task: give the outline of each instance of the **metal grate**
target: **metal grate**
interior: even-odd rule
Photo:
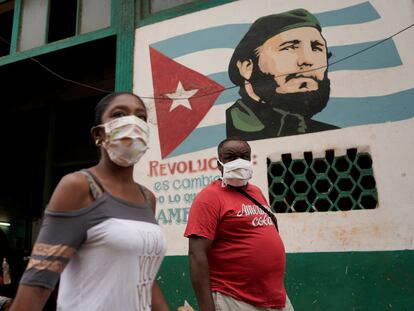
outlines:
[[[366,152],[358,153],[356,148],[347,149],[347,154],[335,157],[335,150],[326,150],[324,158],[314,158],[312,152],[304,152],[304,159],[292,159],[291,154],[282,154],[281,161],[271,162],[268,158],[268,172],[269,198],[272,210],[278,213],[308,212],[344,211],[376,208],[378,202],[376,184],[372,167],[372,160],[370,154]]]

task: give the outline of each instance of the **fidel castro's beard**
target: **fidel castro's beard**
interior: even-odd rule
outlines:
[[[300,114],[306,118],[310,118],[325,108],[329,99],[330,93],[330,81],[326,70],[323,80],[320,80],[313,78],[318,84],[318,89],[313,91],[290,93],[282,94],[277,92],[276,89],[278,85],[275,80],[273,75],[264,73],[257,69],[258,66],[254,66],[250,82],[254,91],[266,104],[270,104],[272,107],[286,111],[295,114]],[[294,74],[286,77],[287,81],[294,78]]]

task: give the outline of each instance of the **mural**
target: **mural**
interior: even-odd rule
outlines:
[[[414,116],[414,108],[410,103],[414,90],[414,83],[405,79],[413,62],[404,55],[410,41],[402,42],[398,37],[385,39],[408,25],[410,21],[409,11],[400,13],[405,16],[396,23],[391,13],[383,9],[382,1],[344,1],[334,6],[323,0],[319,5],[306,3],[305,9],[291,9],[298,1],[281,5],[276,2],[264,6],[266,14],[260,15],[260,5],[255,13],[250,12],[239,19],[229,15],[202,27],[190,30],[184,26],[176,35],[153,37],[148,41],[153,86],[137,93],[154,99],[160,144],[163,159],[212,147],[227,136],[236,135],[252,140],[313,132],[344,127],[406,119]],[[270,46],[276,41],[301,41],[278,50]],[[401,1],[399,6],[403,8],[407,1]],[[268,14],[272,7],[275,14]]]
[[[262,17],[255,21],[235,49],[229,64],[229,77],[233,83],[240,86],[240,99],[226,111],[226,122],[227,136],[237,136],[252,140],[306,133],[337,128],[335,126],[312,120],[313,116],[324,108],[329,100],[330,84],[328,77],[328,50],[326,41],[322,35],[320,23],[315,16],[303,9],[298,9],[291,11]]]
[[[188,274],[187,241],[183,235],[192,201],[199,191],[219,176],[216,159],[216,147],[225,137],[236,135],[250,140],[254,172],[252,182],[268,193],[268,161],[278,162],[282,154],[290,154],[293,160],[303,159],[305,151],[321,158],[328,149],[342,156],[350,147],[370,154],[378,193],[378,207],[369,210],[278,214],[280,230],[287,252],[287,274],[286,283],[290,298],[297,310],[357,310],[413,310],[414,306],[412,282],[414,253],[413,219],[414,147],[411,142],[414,129],[414,35],[414,4],[412,0],[387,1],[379,0],[306,1],[302,0],[241,0],[137,28],[134,64],[134,92],[141,96],[148,108],[151,131],[150,148],[135,168],[134,175],[154,192],[157,198],[157,219],[167,235],[168,249],[158,280],[169,300],[177,307],[189,304],[197,309]]]

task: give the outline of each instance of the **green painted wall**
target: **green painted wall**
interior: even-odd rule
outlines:
[[[378,311],[387,310],[410,311],[414,310],[414,251],[404,251],[364,252],[314,253],[303,253],[287,254],[286,288],[296,311],[352,311],[373,310]],[[184,303],[184,298],[194,307],[196,304],[189,277],[189,265],[187,256],[170,256],[165,258],[158,277],[158,281],[173,310]]]

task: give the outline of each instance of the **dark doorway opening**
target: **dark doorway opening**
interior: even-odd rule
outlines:
[[[0,221],[11,223],[9,228],[0,227],[6,238],[0,247],[1,257],[6,257],[10,265],[13,284],[1,287],[0,295],[14,297],[21,275],[24,271],[43,211],[55,186],[64,174],[94,165],[98,159],[95,147],[89,132],[92,125],[95,105],[107,93],[66,81],[49,72],[31,59],[27,59],[0,67],[1,93],[1,115],[0,130],[2,134],[2,144],[0,155],[1,184],[0,189]],[[35,58],[44,65],[63,77],[109,91],[113,91],[115,83],[116,43],[114,36],[55,51]],[[54,310],[54,297],[53,295],[45,310]]]
[[[14,1],[8,1],[8,2],[0,4],[0,57],[2,56],[9,55],[10,51],[10,45],[12,38],[12,29],[14,13]]]

